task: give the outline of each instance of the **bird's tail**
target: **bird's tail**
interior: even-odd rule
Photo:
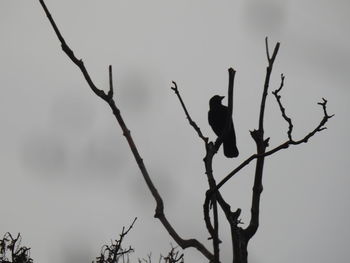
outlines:
[[[236,141],[235,134],[229,134],[232,136],[226,136],[223,141],[223,145],[224,155],[229,158],[233,158],[238,156],[239,154],[239,152],[236,145]]]

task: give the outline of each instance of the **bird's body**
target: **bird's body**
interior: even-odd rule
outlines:
[[[224,97],[216,95],[210,99],[209,107],[210,107],[208,114],[208,120],[210,125],[215,133],[218,137],[223,135],[223,133],[226,123],[228,111],[228,108],[220,103]],[[237,157],[239,154],[236,144],[236,139],[233,121],[232,121],[228,131],[224,136],[223,143],[224,155],[229,158]]]

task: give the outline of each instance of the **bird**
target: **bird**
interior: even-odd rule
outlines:
[[[224,96],[215,95],[210,99],[209,103],[208,122],[214,132],[218,137],[223,135],[223,132],[226,125],[227,115],[229,110],[227,106],[221,104]],[[231,124],[227,132],[223,138],[223,147],[224,155],[228,158],[233,158],[238,156],[239,152],[236,145],[236,138],[234,126],[231,120]]]

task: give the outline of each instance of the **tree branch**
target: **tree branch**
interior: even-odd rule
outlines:
[[[109,100],[113,99],[114,92],[113,87],[113,78],[112,65],[109,65],[109,90],[107,94],[107,96]]]
[[[234,84],[235,70],[231,68],[228,69],[229,74],[228,95],[228,111],[227,118],[224,131],[222,135],[217,138],[215,143],[208,142],[208,138],[204,137],[201,132],[199,128],[191,118],[181,97],[178,90],[177,84],[173,81],[174,86],[172,89],[178,97],[191,126],[196,130],[200,138],[204,140],[206,144],[206,155],[203,160],[205,164],[206,176],[207,174],[210,189],[216,188],[216,183],[213,174],[212,167],[212,163],[213,157],[217,152],[222,142],[223,137],[228,130],[231,124],[232,119],[233,97],[233,90]],[[214,226],[212,225],[210,217],[210,208],[209,201],[203,205],[204,219],[207,228],[210,235],[213,240],[214,254],[214,258],[216,262],[219,262],[219,246],[220,242],[218,233],[219,224],[218,219],[217,200],[221,207],[227,215],[231,213],[230,207],[224,200],[219,192],[211,197],[211,203],[213,207]]]
[[[213,241],[214,255],[214,263],[220,263],[220,251],[219,244],[220,246],[219,235],[218,210],[217,207],[217,199],[222,195],[218,192],[212,196],[211,200],[213,208],[213,215],[214,227],[212,224],[210,218],[210,208],[209,203],[207,206],[203,206],[204,220],[209,233]],[[216,188],[216,183],[213,175],[212,164],[213,157],[217,151],[214,146],[212,142],[206,143],[206,154],[203,160],[205,165],[205,169],[208,181],[209,189]]]
[[[281,74],[281,83],[279,88],[272,92],[276,99],[278,103],[282,116],[284,119],[288,124],[289,125],[287,133],[288,135],[289,140],[293,141],[292,140],[292,138],[293,124],[291,118],[288,117],[285,112],[285,108],[283,106],[281,101],[281,97],[279,94],[284,85],[284,80],[285,78],[283,74]]]
[[[277,43],[275,46],[272,57],[270,58],[267,38],[265,38],[266,47],[267,53],[268,65],[266,71],[264,86],[261,103],[260,109],[259,122],[259,126],[258,130],[254,130],[251,134],[256,143],[258,155],[263,155],[268,145],[269,138],[264,139],[264,116],[266,100],[273,66],[275,59],[279,49],[280,43]],[[252,196],[251,213],[251,218],[248,227],[244,230],[248,240],[254,235],[258,228],[259,224],[260,197],[263,190],[262,179],[265,156],[257,158]]]
[[[164,213],[164,204],[162,199],[151,179],[135,144],[130,132],[125,123],[122,117],[119,109],[116,105],[113,99],[112,68],[110,65],[109,69],[109,73],[110,89],[107,95],[103,90],[98,89],[93,82],[82,60],[77,59],[70,47],[67,45],[58,28],[43,0],[39,0],[39,1],[47,16],[61,44],[63,50],[72,61],[81,71],[85,79],[92,90],[95,94],[106,102],[107,102],[119,124],[127,141],[144,179],[156,202],[156,206],[155,217],[159,219],[170,235],[177,243],[180,246],[184,249],[190,247],[196,248],[199,251],[209,260],[213,259],[213,254],[208,251],[197,239],[182,239],[168,221]]]
[[[184,103],[178,90],[177,84],[173,80],[174,87],[171,88],[175,93],[178,97],[183,109],[190,124],[197,132],[200,138],[205,142],[206,146],[206,155],[203,160],[205,164],[205,168],[208,181],[210,189],[216,188],[216,183],[213,175],[212,166],[212,161],[214,156],[217,152],[223,140],[224,135],[228,132],[229,128],[232,123],[233,93],[234,80],[235,74],[235,70],[231,68],[228,69],[229,74],[228,95],[228,112],[224,131],[223,131],[222,135],[217,138],[214,144],[212,142],[208,142],[208,138],[203,136],[199,128],[196,124],[191,118]],[[220,193],[216,193],[211,199],[211,203],[213,207],[213,221],[214,226],[212,225],[210,217],[210,208],[209,204],[204,203],[203,208],[204,216],[204,220],[208,231],[213,241],[214,253],[214,258],[215,262],[219,262],[219,246],[220,242],[219,237],[219,222],[217,205],[217,201],[219,201],[221,208],[225,209],[229,207],[222,197]],[[227,214],[231,211],[226,211]]]
[[[206,143],[208,142],[208,137],[205,137],[202,133],[200,129],[197,124],[193,121],[189,114],[187,109],[183,101],[178,89],[177,84],[175,81],[172,81],[172,82],[174,86],[170,88],[174,91],[178,98],[185,113],[186,117],[189,122],[189,123],[194,129],[197,133],[200,138]]]
[[[228,96],[228,113],[226,117],[226,121],[224,130],[220,136],[216,139],[215,143],[211,142],[206,144],[206,155],[203,160],[205,164],[205,169],[208,180],[209,186],[209,191],[216,188],[216,182],[213,175],[212,164],[213,158],[222,143],[223,138],[228,131],[232,121],[233,96],[233,92],[235,72],[232,68],[227,69],[229,73]],[[219,220],[218,215],[217,202],[218,202],[226,215],[231,213],[230,207],[225,201],[221,195],[217,190],[211,197],[210,200],[205,201],[203,205],[204,219],[208,230],[213,240],[214,256],[215,262],[219,262],[219,246],[220,242],[219,237]],[[210,201],[213,207],[213,211],[214,227],[212,226],[209,213],[210,209],[209,201]],[[233,226],[229,221],[231,227]],[[226,218],[229,220],[229,217]]]
[[[265,40],[266,44],[266,49],[268,61],[268,65],[266,69],[266,74],[265,78],[264,87],[261,104],[260,108],[259,123],[259,132],[263,132],[263,126],[265,107],[266,99],[268,92],[268,90],[270,79],[271,74],[274,62],[280,46],[280,44],[278,41],[274,49],[272,57],[270,58],[268,46],[268,40],[266,36]]]
[[[217,152],[221,145],[223,141],[223,139],[226,133],[228,133],[232,120],[233,102],[233,98],[234,80],[236,71],[232,68],[229,68],[228,71],[229,75],[228,92],[228,113],[226,117],[226,122],[224,130],[222,133],[222,135],[217,138],[214,144],[215,151]]]
[[[217,191],[218,190],[229,180],[243,168],[249,164],[249,163],[255,159],[262,157],[266,157],[271,155],[283,149],[287,148],[291,145],[299,145],[299,144],[308,142],[308,140],[318,132],[320,132],[325,129],[326,129],[325,125],[331,117],[335,116],[333,115],[328,115],[326,106],[327,102],[324,98],[322,102],[317,103],[322,106],[324,114],[324,115],[320,122],[312,131],[307,134],[302,138],[298,140],[288,140],[282,143],[276,147],[262,154],[254,154],[249,157],[245,160],[238,166],[226,176],[224,177],[213,191]]]
[[[93,82],[82,60],[77,58],[74,54],[74,53],[66,43],[57,26],[43,0],[39,0],[39,1],[45,12],[61,44],[62,49],[72,61],[75,65],[76,64],[81,71],[85,79],[92,90],[96,95],[105,100],[106,100],[107,95],[105,94],[103,90],[98,89]]]
[[[322,106],[323,112],[323,117],[320,122],[312,131],[307,134],[302,138],[298,140],[292,140],[292,128],[289,128],[289,132],[290,136],[288,136],[289,139],[276,147],[268,151],[265,151],[267,146],[268,140],[264,140],[259,131],[253,131],[252,133],[253,139],[261,145],[257,146],[264,150],[252,155],[244,161],[225,177],[220,182],[216,187],[211,189],[207,192],[205,201],[204,206],[209,205],[210,200],[215,192],[218,192],[221,187],[230,179],[237,173],[255,159],[262,159],[290,146],[291,145],[297,145],[308,142],[308,140],[318,132],[320,132],[325,129],[326,129],[325,125],[331,117],[335,115],[328,115],[327,110],[327,100],[323,99],[324,101],[317,103]],[[243,232],[250,238],[255,233],[256,229],[250,223],[250,229],[249,227]],[[281,75],[281,83],[280,88],[275,91],[276,95],[279,96],[278,93],[282,88],[284,84],[284,77],[285,76]],[[269,59],[269,63],[273,62],[276,56],[277,44],[274,52],[273,59]],[[268,86],[265,81],[263,97],[267,95],[267,91],[265,92]],[[255,187],[255,191],[260,191],[259,196],[262,190],[262,183],[260,189]],[[259,125],[262,118],[263,120],[263,115],[260,114]],[[271,74],[271,69],[268,69],[266,73]],[[230,215],[223,209],[226,215]],[[263,98],[262,105],[265,103]],[[269,76],[266,76],[266,79],[269,79]],[[279,103],[280,102],[280,98],[278,98]],[[260,126],[263,128],[263,125]],[[271,68],[270,63],[269,66]],[[285,117],[285,119],[289,117]],[[284,113],[285,116],[287,115]]]
[[[117,256],[124,254],[127,254],[134,250],[131,247],[127,250],[123,251],[121,245],[123,241],[124,238],[133,227],[135,222],[136,222],[137,218],[136,216],[132,223],[126,231],[125,232],[125,227],[122,228],[122,232],[120,235],[120,236],[119,240],[115,240],[116,242],[115,246],[112,252],[113,256],[112,262],[116,262]],[[121,251],[121,252],[118,251],[122,250]]]

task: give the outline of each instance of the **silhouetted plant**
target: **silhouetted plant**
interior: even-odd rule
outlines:
[[[184,263],[184,254],[180,252],[177,248],[172,246],[170,250],[166,256],[161,255],[158,262],[161,263]],[[138,260],[138,263],[152,263],[152,256],[150,253],[147,258],[143,258]]]
[[[134,250],[130,245],[127,249],[123,249],[122,243],[129,232],[133,227],[136,220],[136,217],[128,229],[123,228],[121,233],[118,239],[112,241],[110,245],[104,245],[101,250],[100,254],[93,263],[130,263],[130,254],[134,252]],[[177,248],[172,246],[167,256],[159,256],[159,263],[184,263],[183,255]],[[138,259],[138,263],[152,263],[152,257],[150,253],[146,258]]]
[[[21,242],[22,238],[19,232],[16,238],[15,238],[8,232],[7,232],[0,241],[0,263],[32,263],[33,261],[30,256],[30,248],[23,246],[21,246]]]
[[[164,261],[164,263],[184,263],[184,257],[183,253],[180,253],[180,251],[178,251],[176,247],[172,247],[167,256],[161,256],[161,259],[165,260]]]
[[[15,239],[8,231],[1,240],[0,238],[0,263],[33,263],[33,259],[31,259],[30,254],[30,248],[21,245],[22,236],[19,233]],[[130,246],[126,249],[123,248],[122,244],[125,238],[129,232],[133,227],[137,218],[135,218],[131,225],[126,230],[124,226],[118,239],[112,241],[110,245],[105,245],[102,247],[100,255],[96,257],[96,261],[92,261],[92,263],[130,263],[130,254],[134,252],[134,249]],[[184,263],[183,254],[178,251],[176,247],[172,247],[167,256],[159,256],[159,263]],[[138,263],[152,263],[152,258],[150,253],[146,259],[138,259]]]
[[[152,180],[128,128],[113,98],[114,94],[112,72],[112,65],[109,66],[109,89],[107,93],[95,85],[88,72],[82,59],[78,59],[61,34],[43,0],[39,0],[61,44],[62,49],[71,60],[80,70],[92,91],[109,105],[128,143],[143,177],[156,202],[155,218],[159,219],[169,234],[182,249],[195,248],[210,262],[220,263],[220,246],[218,209],[221,208],[229,225],[230,229],[234,263],[246,263],[248,259],[248,243],[258,230],[260,217],[260,199],[263,188],[262,181],[265,158],[291,146],[305,143],[318,132],[326,129],[325,124],[334,115],[328,115],[326,107],[327,100],[323,99],[320,104],[323,110],[323,117],[318,125],[300,139],[296,140],[292,137],[293,125],[292,121],[288,116],[281,100],[280,92],[284,85],[284,76],[281,74],[281,83],[279,88],[273,92],[279,106],[283,119],[288,123],[287,140],[273,148],[269,148],[269,137],[264,137],[264,118],[266,101],[273,67],[281,43],[275,44],[271,57],[267,39],[265,39],[266,53],[268,62],[260,105],[258,128],[250,132],[252,138],[256,145],[256,152],[244,160],[217,184],[215,180],[212,167],[213,159],[220,147],[232,124],[233,92],[234,81],[236,70],[228,68],[229,77],[228,92],[228,106],[224,109],[227,113],[225,127],[221,134],[213,141],[203,134],[198,126],[192,119],[180,95],[176,82],[173,82],[172,89],[177,96],[188,120],[204,144],[206,150],[204,159],[205,172],[209,185],[205,195],[203,207],[204,219],[212,244],[212,249],[208,249],[203,243],[193,238],[185,239],[177,232],[164,213],[164,202]],[[233,212],[220,191],[223,185],[253,160],[256,160],[252,197],[250,220],[246,228],[242,228],[240,217],[241,209],[237,208]],[[106,253],[102,260],[118,257],[113,251],[118,247],[118,243],[105,247],[103,255]],[[183,258],[172,254],[165,260],[175,260],[182,262]],[[227,156],[236,156],[238,151],[231,154]]]
[[[96,263],[116,263],[120,262],[125,263],[130,263],[129,256],[134,250],[130,245],[128,249],[123,249],[122,247],[122,243],[125,237],[133,227],[135,222],[137,218],[134,219],[134,220],[127,230],[126,231],[124,226],[120,235],[119,234],[119,239],[116,240],[109,245],[104,245],[101,250],[100,256],[96,258]]]

